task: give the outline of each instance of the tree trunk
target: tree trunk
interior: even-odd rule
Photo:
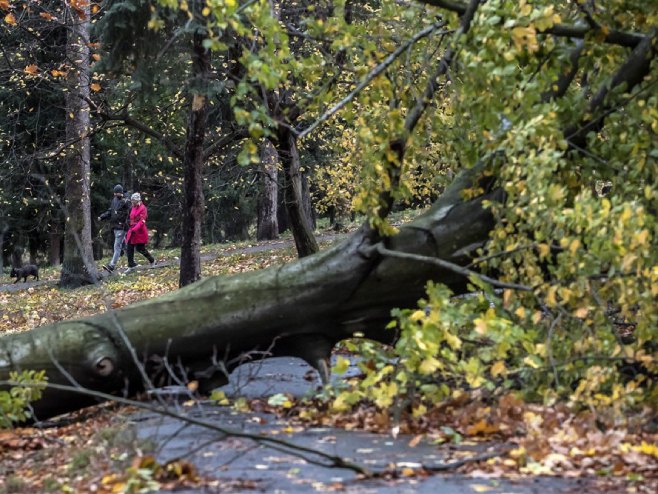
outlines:
[[[9,227],[5,222],[2,227],[1,229],[0,227],[0,272],[1,274],[4,270],[4,262],[5,256],[4,258],[5,241],[4,241],[6,234],[9,229]]]
[[[302,208],[304,215],[308,220],[313,231],[317,225],[316,218],[316,214],[313,205],[310,188],[309,182],[307,174],[300,170],[300,174],[302,189]]]
[[[277,175],[278,177],[278,156],[274,147],[269,139],[265,139],[262,144],[261,159],[260,179],[261,184],[257,207],[257,240],[272,240],[278,238],[279,230],[278,232],[277,210],[278,204],[277,200],[278,190]]]
[[[59,266],[61,263],[61,243],[62,237],[60,232],[56,231],[49,233],[49,264],[52,266]]]
[[[302,185],[299,155],[295,138],[288,127],[281,126],[278,130],[277,148],[284,172],[284,196],[290,227],[292,231],[297,251],[300,258],[316,253],[319,249],[317,242],[313,234],[310,218],[305,214],[302,197]]]
[[[210,71],[210,52],[202,45],[207,33],[197,30],[193,36],[192,68],[193,66],[193,93],[187,131],[187,138],[184,157],[184,198],[179,286],[183,287],[199,279],[201,275],[200,250],[204,208],[203,181],[203,146],[206,132],[208,107],[206,90]]]
[[[18,246],[14,246],[11,257],[11,266],[14,268],[22,267],[23,263],[23,254],[24,250],[22,247]]]
[[[469,252],[485,243],[494,222],[490,213],[482,207],[482,201],[499,199],[496,191],[466,202],[460,192],[472,184],[473,170],[460,178],[428,212],[400,230],[398,235],[379,242],[369,228],[362,228],[342,244],[315,255],[302,258],[284,266],[227,277],[211,277],[166,295],[92,317],[44,326],[31,331],[0,338],[0,380],[7,380],[10,370],[45,369],[50,383],[71,384],[71,380],[86,388],[116,394],[131,394],[149,387],[144,381],[143,372],[154,385],[165,384],[173,371],[184,381],[197,380],[203,393],[226,381],[227,373],[241,362],[246,353],[251,358],[288,355],[302,358],[319,370],[325,380],[328,376],[328,358],[335,343],[358,332],[376,340],[392,341],[395,335],[386,328],[393,307],[412,307],[424,295],[426,282],[431,279],[445,283],[457,293],[464,292],[467,281],[464,276],[431,264],[383,256],[377,252],[378,244],[397,251],[435,257],[464,265],[470,262]],[[41,399],[33,404],[36,417],[41,420],[95,403],[95,399],[75,393],[47,389]]]
[[[68,36],[66,50],[67,59],[73,64],[69,73],[70,88],[66,95],[66,141],[70,143],[66,161],[65,196],[65,226],[64,257],[59,284],[64,287],[75,287],[96,282],[98,275],[93,258],[91,224],[90,177],[90,142],[89,138],[90,120],[90,111],[88,103],[90,91],[89,50],[89,3],[79,3],[67,13]]]

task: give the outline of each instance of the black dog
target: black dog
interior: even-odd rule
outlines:
[[[16,277],[16,284],[22,277],[24,282],[26,282],[28,276],[33,276],[37,281],[39,280],[38,267],[35,265],[26,265],[21,268],[12,268],[10,275],[12,277]]]

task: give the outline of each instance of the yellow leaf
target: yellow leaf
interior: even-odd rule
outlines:
[[[12,25],[16,25],[17,23],[15,18],[13,14],[11,12],[4,17],[4,20],[7,24]]]
[[[589,312],[589,308],[587,307],[581,307],[574,311],[574,316],[578,318],[583,319],[587,316]]]
[[[441,362],[436,359],[432,357],[423,360],[419,367],[419,372],[424,375],[428,375],[441,368]]]
[[[114,484],[113,484],[111,492],[114,494],[118,494],[126,492],[126,486],[124,482],[118,482]]]
[[[38,66],[34,64],[32,64],[25,67],[24,72],[29,73],[27,74],[33,75],[37,73],[38,71]]]
[[[504,361],[500,360],[493,364],[490,370],[491,376],[495,377],[506,372],[506,366]]]
[[[523,362],[527,365],[535,369],[536,369],[540,367],[540,364],[534,359],[529,356],[525,358],[524,358]]]
[[[631,267],[632,264],[637,260],[638,256],[634,254],[629,254],[625,256],[624,257],[622,261],[622,270],[625,271],[629,271]]]
[[[332,371],[337,374],[344,374],[348,369],[350,365],[350,360],[341,356],[338,356],[336,363],[333,368]]]
[[[194,381],[190,381],[186,386],[188,390],[193,392],[197,390],[199,386],[199,382],[195,380]]]
[[[542,260],[548,256],[550,252],[550,246],[545,243],[541,243],[537,245],[537,247],[539,251],[539,255]]]
[[[512,29],[512,39],[517,49],[521,50],[524,47],[531,53],[538,51],[539,47],[536,36],[536,31],[534,27],[530,26],[526,27],[518,26]]]
[[[202,9],[202,14],[205,18],[206,17],[211,14],[211,11],[207,6]]]
[[[658,459],[658,445],[649,443],[642,441],[641,445],[633,447],[634,450],[653,457]]]
[[[7,10],[9,10],[10,6],[9,1],[7,0],[0,0],[0,9]]]
[[[392,163],[396,163],[398,160],[399,159],[397,154],[392,150],[388,149],[385,154],[388,161]]]
[[[485,435],[492,434],[500,432],[500,429],[497,425],[488,423],[485,419],[482,419],[478,422],[466,428],[466,434],[470,436],[481,435]]]
[[[477,317],[474,321],[475,326],[475,330],[478,334],[482,335],[486,334],[487,330],[487,321],[483,319]]]
[[[94,83],[90,84],[90,89],[95,92],[99,92],[101,89],[101,85],[98,83]]]
[[[490,491],[494,489],[494,487],[488,485],[482,484],[473,484],[469,486],[476,492],[481,493]]]
[[[427,412],[427,408],[425,405],[421,404],[417,406],[415,406],[412,410],[412,415],[414,418],[423,417]]]
[[[509,456],[512,458],[516,459],[520,459],[525,458],[527,454],[527,450],[522,446],[518,448],[514,449],[509,452]]]
[[[647,241],[649,235],[649,231],[647,229],[643,229],[640,233],[635,234],[635,241],[636,241],[638,245],[645,245]]]
[[[504,307],[508,307],[511,300],[513,294],[512,290],[507,289],[503,291],[503,303]]]
[[[421,310],[416,310],[409,318],[410,320],[416,322],[422,320],[425,316],[425,312]]]
[[[114,482],[116,480],[117,476],[116,474],[111,474],[103,476],[101,481],[102,485],[107,485]]]

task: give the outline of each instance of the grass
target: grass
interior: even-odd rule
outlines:
[[[122,257],[118,264],[118,272],[100,283],[73,290],[60,289],[56,285],[60,275],[60,267],[46,266],[40,268],[40,279],[49,283],[36,284],[14,291],[0,291],[0,335],[25,331],[40,326],[64,320],[90,316],[164,294],[178,289],[180,248],[149,248],[161,266],[154,269],[142,269],[126,275],[120,273],[127,267],[126,257]],[[258,242],[251,240],[237,242],[205,245],[201,247],[203,276],[226,275],[266,268],[273,265],[279,265],[294,260],[296,256],[290,233],[287,232],[275,241]],[[392,213],[390,223],[397,225],[407,222],[420,212],[411,210]],[[319,219],[316,235],[334,233],[326,219]],[[272,249],[253,253],[248,252],[249,246],[273,244]],[[344,227],[351,232],[363,223],[364,218],[358,217]],[[99,268],[109,261],[109,255],[97,261]],[[14,283],[6,271],[4,283],[9,284]],[[290,244],[283,248],[274,245],[286,240]],[[137,253],[136,262],[145,264],[145,260]],[[320,242],[322,248],[333,242],[329,240]]]

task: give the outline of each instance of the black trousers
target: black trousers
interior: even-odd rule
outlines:
[[[134,261],[134,254],[135,250],[144,256],[150,263],[154,263],[154,258],[147,250],[145,244],[127,244],[127,249],[128,267],[134,267],[137,265]]]

